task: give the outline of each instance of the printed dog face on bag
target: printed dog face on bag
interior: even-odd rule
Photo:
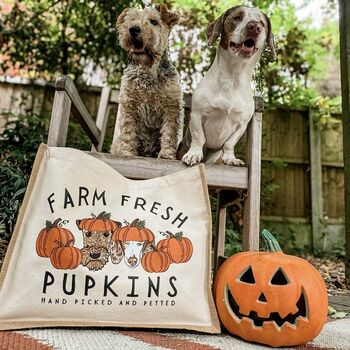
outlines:
[[[106,326],[180,328],[216,333],[221,331],[211,295],[210,274],[211,223],[208,196],[203,166],[159,178],[142,181],[128,180],[104,163],[80,151],[66,148],[52,148],[42,145],[39,150],[24,202],[0,277],[0,329],[10,329],[55,326]]]

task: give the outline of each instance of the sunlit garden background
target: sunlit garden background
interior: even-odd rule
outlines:
[[[345,255],[344,211],[344,173],[343,169],[339,53],[338,10],[336,1],[242,0],[162,0],[181,14],[182,20],[175,30],[170,42],[170,52],[176,66],[181,73],[184,92],[190,94],[209,66],[216,50],[207,47],[205,36],[207,25],[229,7],[242,3],[260,8],[270,17],[278,46],[278,60],[270,64],[268,55],[264,56],[255,74],[254,88],[256,95],[262,95],[265,101],[265,109],[263,121],[262,227],[270,229],[278,238],[285,251],[309,256],[316,263],[338,272],[325,274],[333,288],[344,289],[344,269],[341,258]],[[46,140],[53,99],[53,82],[59,74],[69,74],[75,81],[91,114],[96,116],[102,86],[119,87],[121,74],[126,64],[126,56],[118,44],[115,24],[118,14],[127,6],[141,6],[151,2],[138,0],[132,1],[121,0],[87,1],[55,0],[23,1],[1,0],[0,5],[0,141],[0,243],[4,252],[13,229],[38,145]],[[226,252],[229,256],[241,249],[242,205],[238,202],[229,211]],[[68,146],[89,150],[90,144],[73,120],[69,128]],[[115,109],[111,108],[111,115],[104,151],[108,152],[115,120]],[[322,172],[311,171],[310,165],[315,152],[321,152]],[[313,193],[311,183],[317,177],[322,183],[322,193]],[[313,212],[313,202],[323,200],[322,212]],[[321,139],[321,148],[317,150],[311,141],[315,134]],[[332,258],[332,264],[323,257]],[[244,152],[244,139],[240,147]],[[314,256],[324,258],[317,261]],[[212,203],[215,212],[215,199]]]

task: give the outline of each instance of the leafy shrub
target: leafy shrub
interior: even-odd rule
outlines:
[[[25,191],[37,150],[40,144],[46,140],[47,136],[46,129],[47,119],[37,115],[22,115],[17,117],[9,116],[10,121],[6,125],[4,130],[0,135],[0,186],[1,190],[0,201],[0,226],[5,229],[0,231],[0,238],[8,240],[12,234],[20,206],[22,202]]]

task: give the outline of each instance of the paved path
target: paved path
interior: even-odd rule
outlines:
[[[330,296],[329,299],[329,305],[339,312],[341,311],[350,313],[350,295],[339,295],[335,296]]]

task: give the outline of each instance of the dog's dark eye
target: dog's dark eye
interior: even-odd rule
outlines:
[[[110,236],[109,235],[109,232],[105,232],[102,234],[106,237]]]
[[[241,16],[236,16],[235,15],[234,20],[239,21],[241,20]]]
[[[155,26],[158,25],[158,21],[153,19],[152,20],[151,18],[150,23]]]
[[[86,232],[85,236],[86,234],[86,237],[91,237],[92,235],[92,233],[90,232]]]

